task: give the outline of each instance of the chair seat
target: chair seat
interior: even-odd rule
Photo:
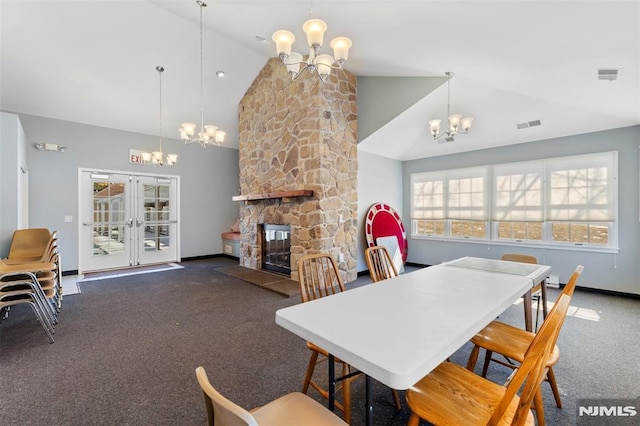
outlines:
[[[471,339],[473,344],[492,352],[500,354],[519,363],[523,361],[525,353],[535,336],[535,334],[514,326],[498,321],[493,321]],[[553,366],[558,362],[560,355],[560,350],[555,344],[546,366]]]
[[[481,377],[456,364],[449,362],[444,362],[407,391],[407,401],[412,411],[422,418],[436,425],[484,425],[488,422],[504,396],[506,388]],[[520,399],[516,396],[511,402],[499,424],[504,425],[510,425],[518,405]],[[534,425],[534,417],[529,409],[525,425]]]
[[[4,260],[0,260],[0,273],[25,272],[23,271],[33,272],[37,272],[52,271],[56,269],[55,263],[47,262],[19,263],[21,264],[7,264]]]
[[[299,392],[293,392],[277,399],[264,406],[257,408],[251,412],[257,422],[261,426],[288,426],[311,425],[344,426],[346,423],[326,408],[311,398]]]

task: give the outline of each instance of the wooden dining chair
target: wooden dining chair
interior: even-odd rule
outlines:
[[[365,257],[371,279],[373,283],[392,278],[397,277],[398,273],[389,254],[387,249],[383,246],[372,246],[365,249]],[[399,410],[402,408],[397,390],[391,389],[395,407]]]
[[[543,319],[546,318],[547,312],[547,307],[546,286],[543,290],[542,282],[531,289],[531,295],[536,298],[536,307],[535,326],[534,330],[537,330],[539,318],[540,299],[542,298]],[[537,257],[530,255],[514,253],[505,253],[500,260],[507,261],[534,264],[538,264],[538,260]],[[533,306],[527,306],[527,304],[523,303],[525,322],[527,317],[531,312]]]
[[[239,406],[222,395],[212,386],[203,367],[197,367],[196,376],[204,395],[208,419],[208,426],[248,426],[271,425],[286,426],[313,425],[344,426],[347,424],[333,413],[311,398],[299,392],[290,393],[250,412]]]
[[[530,409],[537,394],[545,372],[545,366],[562,321],[569,306],[570,297],[562,295],[526,351],[522,364],[514,373],[510,381],[504,385],[499,385],[479,376],[459,365],[449,362],[442,363],[407,391],[407,401],[412,413],[407,425],[418,426],[420,418],[437,425],[534,425],[534,419]],[[516,394],[521,389],[520,397]]]
[[[384,246],[374,246],[366,248],[365,252],[365,258],[372,282],[376,282],[391,278],[398,276],[398,273],[387,250]]]
[[[302,302],[306,302],[345,291],[345,287],[335,262],[331,255],[326,253],[321,253],[302,256],[298,262],[298,275]],[[311,342],[306,343],[311,353],[303,384],[302,393],[307,394],[310,385],[326,399],[330,398],[328,391],[312,379],[316,364],[328,361],[328,352]],[[351,400],[350,383],[357,377],[352,377],[341,381],[342,397],[342,404],[336,401],[335,405],[343,412],[345,422],[350,424],[350,404]],[[342,377],[350,374],[350,365],[336,357],[334,361],[342,365]]]
[[[485,359],[481,375],[485,378],[490,362],[495,362],[513,368],[517,368],[517,364],[492,357],[494,353],[501,355],[509,361],[514,361],[522,364],[527,349],[537,334],[519,328],[499,321],[493,321],[470,340],[474,344],[466,368],[473,372],[481,348],[486,350]],[[549,383],[552,390],[557,407],[562,409],[562,404],[553,368],[561,355],[554,339],[552,350],[546,365],[547,371],[545,378]],[[580,264],[575,270],[561,293],[561,297],[565,296],[570,299],[574,292],[576,284],[584,268]],[[540,400],[535,407],[539,424],[544,425],[544,408]],[[559,304],[560,297],[554,306]],[[563,316],[560,325],[565,320]]]

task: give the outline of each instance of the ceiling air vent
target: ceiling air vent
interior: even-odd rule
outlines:
[[[541,121],[539,120],[533,120],[535,121],[523,122],[525,123],[520,123],[516,125],[517,129],[524,129],[541,125]]]
[[[610,68],[612,69],[599,69],[597,70],[598,80],[610,81],[615,81],[619,79],[620,69]]]
[[[445,136],[442,138],[440,138],[436,141],[440,144],[454,142],[454,138],[450,136]]]

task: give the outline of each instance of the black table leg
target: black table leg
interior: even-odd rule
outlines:
[[[373,426],[373,412],[372,395],[373,397],[372,381],[371,377],[365,374],[365,390],[366,408],[365,406],[366,412],[366,426]]]
[[[329,376],[328,385],[328,393],[329,407],[328,405],[329,410],[333,412],[335,408],[335,373],[334,356],[331,354],[329,354],[328,359],[328,372]]]

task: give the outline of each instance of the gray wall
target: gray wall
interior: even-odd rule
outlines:
[[[640,238],[639,207],[639,160],[640,126],[630,127],[508,146],[438,157],[403,162],[404,225],[410,224],[410,194],[409,179],[412,172],[436,170],[537,159],[615,150],[619,152],[618,176],[619,180],[618,235],[620,252],[616,254],[563,250],[518,248],[514,246],[433,241],[410,239],[408,261],[427,264],[435,264],[462,256],[473,256],[499,258],[503,253],[516,251],[536,255],[540,261],[552,267],[552,274],[559,275],[561,283],[565,283],[576,265],[581,264],[586,267],[578,285],[621,292],[640,294],[640,253],[638,249]]]
[[[156,167],[149,165],[129,164],[128,159],[129,148],[152,151],[158,147],[159,137],[21,114],[20,118],[27,138],[27,162],[30,174],[29,185],[30,227],[45,227],[59,232],[59,236],[63,270],[78,270],[78,168],[89,168],[180,176],[181,258],[222,253],[220,233],[228,230],[238,216],[238,205],[231,200],[232,195],[237,195],[239,186],[238,151],[234,149],[211,147],[203,148],[199,145],[185,145],[177,140],[164,140],[163,152],[179,154],[177,165],[173,167]],[[67,152],[36,151],[33,147],[35,142],[62,144],[67,146]],[[73,223],[64,222],[64,216],[73,216]]]
[[[358,272],[368,270],[363,252],[366,248],[365,225],[366,214],[371,206],[377,202],[383,202],[391,206],[402,217],[402,162],[362,151],[358,151],[358,259],[357,268]]]
[[[447,81],[447,77],[399,77],[357,76],[358,131],[358,142],[362,141],[375,132]]]
[[[0,258],[7,258],[13,232],[21,227],[26,226],[22,220],[22,205],[21,201],[23,196],[20,174],[27,170],[26,159],[26,139],[18,115],[0,112]]]

